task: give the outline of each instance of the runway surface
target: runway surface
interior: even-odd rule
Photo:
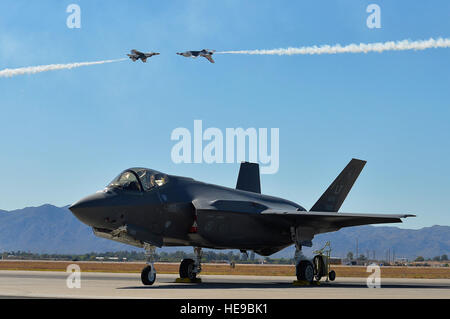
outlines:
[[[142,286],[139,274],[107,273],[81,273],[81,288],[67,288],[66,281],[69,274],[63,272],[41,271],[0,271],[0,298],[182,298],[199,299],[234,298],[264,299],[333,298],[382,298],[386,299],[399,298],[450,298],[450,279],[382,279],[380,288],[367,288],[366,278],[337,278],[335,282],[329,283],[322,282],[321,286],[294,286],[292,283],[295,277],[235,276],[201,276],[203,282],[199,284],[193,284],[175,283],[176,275],[158,274],[156,283],[152,286]]]

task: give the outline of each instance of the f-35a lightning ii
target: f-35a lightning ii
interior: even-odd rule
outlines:
[[[179,52],[176,54],[186,57],[191,57],[196,58],[199,56],[205,57],[206,59],[212,63],[216,63],[215,62],[212,58],[213,53],[214,55],[215,50],[212,50],[204,49],[200,51],[193,51]]]
[[[336,231],[344,227],[372,224],[401,222],[401,218],[415,216],[404,214],[393,215],[377,214],[342,213],[338,211],[364,166],[366,161],[352,159],[309,211],[296,203],[280,198],[261,194],[259,168],[258,164],[245,162],[241,164],[236,189],[200,182],[190,178],[170,175],[146,168],[133,168],[123,171],[103,190],[87,197],[75,203],[69,208],[78,219],[91,227],[97,236],[144,248],[148,257],[148,265],[143,270],[141,276],[143,284],[152,285],[157,277],[153,262],[156,247],[169,246],[193,246],[196,255],[196,259],[184,259],[181,263],[179,271],[181,278],[195,279],[201,270],[202,248],[225,249],[238,249],[245,254],[250,250],[264,256],[268,256],[290,245],[295,244],[296,275],[298,279],[311,282],[322,275],[310,260],[305,259],[301,252],[302,246],[311,247],[313,238],[317,234]]]
[[[132,51],[131,49],[131,54],[127,54],[132,61],[134,62],[140,59],[141,59],[141,61],[145,63],[148,60],[146,59],[155,55],[157,55],[161,54],[156,52],[144,53],[137,50],[133,49]]]

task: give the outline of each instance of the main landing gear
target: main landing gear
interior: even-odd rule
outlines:
[[[194,252],[196,255],[195,260],[189,258],[187,259],[183,259],[180,265],[179,272],[180,278],[183,280],[188,280],[193,281],[200,280],[196,277],[201,271],[201,266],[202,248],[200,247],[196,247],[194,248]]]
[[[301,251],[301,246],[296,244],[296,250],[295,254],[294,259],[296,263],[296,276],[298,281],[302,281],[306,282],[310,284],[313,283],[315,274],[313,263],[311,261],[304,259],[302,259],[303,255]]]
[[[294,259],[296,266],[296,273],[297,281],[293,284],[300,285],[309,285],[314,283],[318,284],[318,283],[323,276],[326,276],[330,281],[334,281],[336,275],[333,270],[329,272],[329,260],[330,256],[323,256],[323,249],[314,257],[312,261],[308,260],[302,253],[302,243],[304,243],[308,246],[312,245],[311,241],[302,240],[301,234],[298,229],[291,229],[291,233],[292,239],[295,244],[295,252]]]
[[[147,266],[142,270],[141,275],[141,280],[144,285],[151,285],[155,282],[156,278],[156,270],[154,266],[154,263],[156,247],[145,243],[144,248],[147,261]]]

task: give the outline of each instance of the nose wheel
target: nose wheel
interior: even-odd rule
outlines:
[[[146,285],[151,285],[155,282],[156,278],[156,271],[154,265],[148,265],[142,270],[141,275],[141,279],[143,284]]]
[[[141,280],[144,285],[151,285],[155,282],[156,278],[156,270],[154,264],[156,247],[145,243],[144,248],[147,261],[147,266],[142,270],[141,275]]]

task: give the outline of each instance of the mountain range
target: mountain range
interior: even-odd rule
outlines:
[[[137,248],[101,238],[96,237],[92,232],[91,228],[77,220],[66,207],[56,207],[49,204],[37,207],[31,207],[10,211],[0,210],[0,251],[22,251],[40,253],[80,254],[90,252],[100,252],[124,250],[138,250]],[[372,259],[374,252],[377,259],[385,258],[389,250],[391,256],[413,259],[418,256],[429,257],[440,256],[444,254],[450,255],[450,226],[440,226],[436,225],[415,230],[411,229],[403,229],[391,226],[363,226],[344,228],[336,232],[317,235],[314,239],[314,244],[312,248],[304,248],[305,255],[311,256],[313,251],[323,246],[326,241],[330,241],[332,248],[332,256],[339,257],[345,257],[350,251],[356,256],[356,246],[358,246],[358,254],[368,255]],[[295,247],[291,246],[273,255],[273,257],[293,257]],[[163,247],[162,251],[171,251],[180,250],[191,252],[192,247]]]

